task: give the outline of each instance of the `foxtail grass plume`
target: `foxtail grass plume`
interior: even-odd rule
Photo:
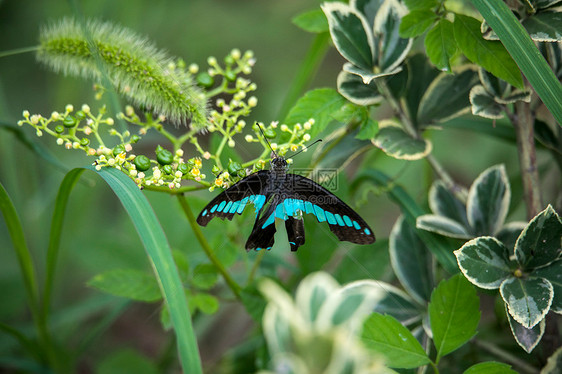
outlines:
[[[173,60],[164,52],[159,50],[147,39],[136,34],[131,30],[106,22],[91,20],[81,23],[71,18],[67,18],[52,23],[42,28],[40,35],[40,46],[37,56],[38,60],[57,72],[94,80],[98,83],[102,83],[102,76],[106,75],[116,91],[129,99],[136,105],[150,110],[158,115],[162,115],[172,122],[178,124],[191,120],[191,126],[196,129],[203,129],[207,123],[207,106],[206,97],[199,87],[194,85],[191,75],[182,68],[177,67]]]

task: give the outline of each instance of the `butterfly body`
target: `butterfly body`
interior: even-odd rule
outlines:
[[[332,232],[342,241],[348,241],[358,244],[372,244],[375,240],[374,235],[368,225],[357,213],[329,191],[313,181],[300,175],[287,173],[288,164],[283,157],[275,157],[271,162],[272,170],[261,170],[241,180],[214,198],[202,211],[196,220],[201,226],[205,226],[214,217],[231,220],[235,214],[241,214],[247,205],[253,205],[256,212],[256,219],[251,233],[246,244],[246,250],[253,250],[269,249],[273,246],[275,230],[275,217],[284,220],[292,252],[297,250],[305,242],[303,215],[313,214],[319,222],[327,222]]]

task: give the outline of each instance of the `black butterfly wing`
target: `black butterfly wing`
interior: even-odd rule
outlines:
[[[253,174],[241,180],[217,196],[202,210],[197,219],[197,223],[202,226],[206,226],[210,220],[216,217],[231,220],[235,214],[241,214],[247,205],[253,204],[257,214],[263,207],[268,197],[267,187],[269,172],[264,170]]]
[[[304,222],[302,218],[298,219],[293,217],[288,217],[286,221],[285,220],[285,225],[288,237],[289,243],[291,247],[291,251],[297,251],[298,248],[305,243],[305,239]]]
[[[351,208],[336,196],[326,189],[308,178],[294,174],[286,174],[286,184],[284,190],[285,195],[280,206],[282,206],[288,217],[293,216],[298,209],[307,214],[313,214],[319,222],[327,222],[332,232],[337,236],[340,241],[347,241],[358,244],[370,244],[375,242],[375,237],[373,232],[366,222]]]
[[[275,218],[275,208],[279,203],[279,199],[278,195],[274,195],[271,199],[271,203],[266,206],[264,213],[257,217],[250,235],[245,246],[246,250],[249,251],[253,249],[258,251],[263,249],[270,250],[274,243],[274,236],[276,229],[274,220]]]

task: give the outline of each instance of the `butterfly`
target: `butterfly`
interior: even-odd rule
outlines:
[[[244,178],[217,196],[202,210],[197,219],[198,225],[205,226],[215,217],[231,220],[235,214],[242,214],[246,206],[253,205],[256,212],[256,219],[251,233],[245,245],[246,251],[265,249],[269,250],[273,246],[276,229],[275,218],[284,219],[291,250],[295,251],[305,243],[305,236],[303,216],[311,213],[320,222],[326,222],[331,230],[340,241],[347,241],[358,244],[371,244],[376,240],[373,232],[366,222],[351,208],[328,190],[310,179],[300,175],[287,173],[288,165],[285,158],[275,155],[271,162],[271,169],[259,171]]]

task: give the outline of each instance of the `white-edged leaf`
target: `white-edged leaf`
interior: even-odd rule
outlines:
[[[367,319],[364,325],[361,339],[366,347],[375,351],[383,355],[388,366],[395,368],[415,368],[427,364],[430,360],[423,348],[409,330],[405,328],[402,324],[391,316],[374,313]]]
[[[504,165],[497,165],[489,168],[479,175],[470,188],[467,203],[467,217],[475,235],[493,235],[500,229],[503,224],[508,211],[511,194],[510,187]]]
[[[321,310],[327,301],[337,290],[340,286],[334,279],[326,273],[318,272],[309,275],[300,282],[295,298],[297,307],[301,312],[307,322],[312,322],[316,321]]]
[[[387,0],[382,3],[374,19],[373,31],[375,36],[374,51],[375,65],[383,72],[394,71],[403,62],[413,43],[413,39],[407,38],[401,38],[399,34],[399,28],[401,19],[407,12],[406,7],[396,0]]]
[[[562,370],[562,347],[560,347],[548,358],[547,363],[542,369],[540,373],[541,374],[559,374]]]
[[[401,284],[415,300],[422,304],[429,301],[433,287],[432,283],[431,266],[432,257],[430,252],[421,239],[417,236],[416,232],[405,219],[402,215],[396,222],[391,232],[389,240],[389,249],[391,264],[393,269]]]
[[[382,72],[372,72],[356,66],[350,63],[345,63],[342,69],[347,72],[358,76],[362,79],[363,83],[367,85],[371,83],[378,78],[396,74],[400,72],[402,69],[400,66],[395,68],[395,69]]]
[[[493,96],[489,93],[486,90],[482,85],[477,85],[472,88],[469,95],[469,99],[471,104],[471,108],[472,114],[491,119],[498,119],[504,117],[504,111],[505,107],[495,101]]]
[[[379,131],[377,135],[373,140],[373,144],[382,150],[388,155],[398,159],[411,160],[418,160],[423,158],[431,152],[432,148],[431,142],[422,138],[417,139],[406,133],[402,127],[395,122],[390,120],[384,120],[379,122]]]
[[[455,221],[466,227],[468,232],[468,223],[465,204],[456,196],[448,188],[443,181],[438,180],[432,184],[429,193],[429,205],[431,210],[434,214],[446,217]]]
[[[416,228],[437,233],[449,237],[461,239],[469,239],[473,237],[466,229],[466,228],[456,221],[446,217],[430,214],[417,216],[416,223]]]
[[[360,76],[348,72],[343,70],[338,74],[337,81],[338,92],[348,100],[355,104],[365,106],[380,103],[383,99],[374,83],[365,84]]]
[[[496,289],[507,279],[511,276],[512,272],[509,266],[509,249],[494,237],[480,237],[471,240],[466,243],[459,249],[454,252],[460,269],[467,279],[472,283],[481,288],[488,289]]]
[[[509,313],[517,322],[527,328],[531,328],[541,321],[545,317],[549,310],[553,299],[553,286],[549,281],[543,278],[535,277],[531,277],[524,279],[520,278],[510,277],[501,284],[500,289],[500,293],[505,303],[507,304]]]
[[[562,314],[562,258],[545,267],[542,267],[532,272],[533,276],[540,277],[548,280],[552,285],[554,294],[550,310],[556,313]]]
[[[527,328],[522,325],[515,320],[508,311],[507,305],[505,305],[506,309],[506,313],[510,326],[513,335],[517,343],[529,354],[537,345],[540,341],[545,331],[545,326],[546,324],[544,319],[542,320],[532,328]]]
[[[549,204],[546,208],[534,217],[520,235],[515,246],[515,253],[518,263],[526,269],[530,269],[543,266],[556,260],[562,256],[562,222],[553,207]]]
[[[356,66],[368,71],[373,69],[373,56],[374,42],[371,27],[363,15],[351,6],[340,2],[328,2],[322,4],[321,7],[327,17],[331,36],[335,46],[342,56]]]
[[[528,17],[521,22],[529,34],[532,40],[539,42],[558,42],[562,41],[562,12],[558,11],[548,11],[537,13]]]

